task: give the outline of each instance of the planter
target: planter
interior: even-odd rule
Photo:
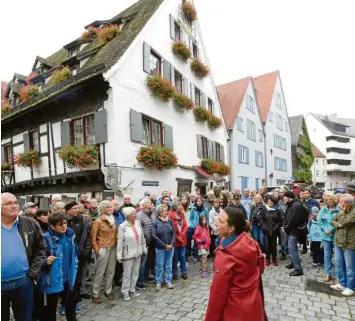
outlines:
[[[6,112],[10,110],[11,108],[9,104],[3,104],[5,105],[1,106],[1,112]]]
[[[190,111],[194,108],[194,104],[192,100],[184,95],[179,93],[177,93],[173,96],[172,100],[177,111],[182,112]]]
[[[39,87],[38,87],[34,85],[27,85],[21,88],[19,93],[22,104],[23,103],[34,97],[36,97],[39,93]]]
[[[13,170],[13,165],[5,162],[1,164],[1,169],[2,175],[6,176],[7,177],[11,176],[11,172],[9,172]]]
[[[139,152],[136,158],[138,162],[142,162],[145,168],[161,170],[166,169],[176,168],[178,165],[178,160],[176,155],[169,149],[165,147],[157,146],[145,146],[140,148]]]
[[[201,166],[204,170],[210,174],[218,174],[222,176],[225,176],[230,174],[231,170],[229,166],[223,163],[217,162],[210,159],[203,159],[201,162]]]
[[[92,37],[96,37],[98,32],[98,28],[92,27],[88,27],[88,29],[83,33],[81,38],[84,39],[90,38]]]
[[[58,152],[58,157],[64,161],[68,167],[86,168],[90,165],[98,162],[98,146],[85,146],[70,145],[62,147]]]
[[[154,76],[148,76],[147,79],[147,85],[151,91],[153,95],[159,97],[164,101],[168,101],[173,98],[176,92],[171,82],[168,80],[158,75]]]
[[[209,126],[212,130],[216,129],[220,127],[222,123],[221,119],[211,114],[210,115],[210,116],[208,120],[207,121]]]
[[[53,86],[71,77],[72,76],[72,72],[70,68],[68,67],[64,67],[53,72],[52,76],[49,82],[49,85]]]
[[[195,8],[192,3],[185,1],[184,1],[182,5],[182,10],[184,14],[188,21],[192,22],[196,20],[197,18],[197,13]]]
[[[210,118],[210,114],[205,108],[201,107],[196,107],[198,108],[195,108],[193,112],[194,112],[195,120],[199,122],[205,122],[209,120]]]
[[[39,167],[39,166],[41,163],[41,159],[38,151],[34,150],[30,150],[30,151],[14,155],[14,161],[16,165],[20,167],[35,168]]]
[[[187,62],[189,58],[190,59],[192,55],[190,50],[186,44],[184,42],[180,41],[175,41],[172,46],[172,50],[174,54],[178,56],[185,62]]]
[[[209,73],[209,70],[207,66],[202,63],[199,59],[193,59],[190,65],[191,69],[195,74],[197,77],[202,78],[206,77]]]
[[[109,25],[97,30],[97,35],[100,42],[105,43],[106,43],[110,41],[116,37],[120,32],[120,26],[118,25]]]

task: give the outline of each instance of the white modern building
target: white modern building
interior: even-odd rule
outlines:
[[[245,188],[254,189],[258,190],[265,182],[266,173],[265,154],[265,135],[261,116],[256,95],[252,77],[248,77],[233,82],[217,86],[217,90],[226,125],[229,131],[230,140],[228,146],[229,157],[232,171],[230,181],[233,188],[237,187],[243,190]]]
[[[312,142],[326,158],[318,158],[318,165],[316,157],[314,166],[315,170],[314,177],[315,182],[323,183],[325,188],[332,189],[343,186],[355,179],[355,119],[348,119],[340,118],[335,114],[326,116],[313,113],[309,113],[306,118],[307,125]],[[319,164],[320,160],[323,163]]]
[[[327,163],[326,157],[317,147],[313,145],[313,149],[314,161],[312,168],[312,180],[314,185],[319,188],[325,188],[326,185],[327,175],[326,167]]]
[[[228,163],[227,144],[228,135],[223,119],[211,71],[205,79],[198,78],[190,69],[190,60],[186,63],[172,52],[173,41],[180,40],[187,44],[194,58],[198,58],[210,69],[198,21],[190,22],[182,11],[183,0],[141,0],[110,20],[95,21],[84,28],[94,27],[100,29],[112,24],[121,26],[119,34],[109,42],[103,43],[94,35],[74,40],[46,59],[39,57],[35,59],[31,81],[41,89],[39,95],[23,103],[19,103],[18,92],[25,83],[16,77],[9,83],[8,100],[13,108],[2,115],[2,162],[12,163],[12,155],[34,149],[40,153],[41,163],[38,168],[21,168],[15,165],[6,177],[2,177],[2,190],[11,192],[37,202],[47,203],[51,194],[58,193],[74,198],[78,192],[84,192],[99,199],[103,198],[103,191],[112,189],[121,195],[127,193],[133,194],[133,202],[140,200],[146,190],[160,195],[161,191],[171,189],[174,195],[200,187],[202,194],[212,187],[227,185],[228,177],[208,174],[200,165],[202,159],[209,158],[222,163]],[[205,123],[196,122],[192,112],[181,113],[176,111],[172,103],[153,96],[147,85],[147,77],[157,74],[170,81],[180,93],[192,99],[195,105],[203,107],[221,119],[221,126],[213,130]],[[170,170],[148,170],[136,158],[141,146],[154,145],[168,146],[178,157],[178,167]],[[67,145],[96,145],[99,151],[98,162],[84,169],[68,167],[58,156],[58,150]],[[53,72],[66,66],[72,70],[71,77],[51,87],[48,83]]]

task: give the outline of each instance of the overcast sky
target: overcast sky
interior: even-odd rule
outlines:
[[[198,16],[214,78],[217,85],[249,76],[255,76],[276,70],[280,70],[289,115],[306,114],[310,111],[322,114],[338,113],[338,116],[355,118],[354,88],[355,84],[355,37],[354,0],[299,0],[295,1],[275,0],[195,0]],[[2,1],[0,22],[1,32],[1,57],[0,80],[10,80],[14,72],[29,74],[36,56],[46,57],[81,35],[85,26],[95,20],[109,19],[136,1],[132,0],[62,0],[58,2],[43,0],[31,1]]]

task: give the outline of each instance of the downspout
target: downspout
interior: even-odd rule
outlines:
[[[233,129],[230,129],[229,132],[229,138],[227,140],[228,155],[229,161],[229,165],[231,169],[229,177],[229,190],[232,191],[232,186],[234,186],[234,182],[232,182],[232,176],[233,178],[232,172],[233,174],[232,162],[231,158],[232,154],[231,150],[232,148],[233,138],[232,140],[233,134]]]
[[[264,161],[265,165],[265,179],[266,187],[268,186],[268,182],[267,167],[268,164],[267,159],[268,159],[267,154],[267,150],[266,146],[267,144],[266,139],[265,122],[262,122],[263,126],[264,144],[264,155],[265,163]]]

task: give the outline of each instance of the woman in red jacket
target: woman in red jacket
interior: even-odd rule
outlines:
[[[178,267],[177,265],[180,261],[180,268],[182,275],[182,277],[185,281],[187,278],[186,255],[186,249],[187,241],[186,234],[188,229],[187,224],[184,213],[182,203],[179,201],[174,201],[172,204],[172,209],[169,214],[169,217],[172,221],[176,234],[176,240],[175,245],[172,265],[173,279],[176,280],[178,279]]]
[[[257,243],[244,232],[246,229],[246,222],[243,213],[239,210],[235,208],[226,208],[220,212],[220,217],[217,223],[217,231],[222,239],[218,247],[215,252],[214,269],[214,275],[210,291],[210,296],[205,321],[266,321],[267,317],[264,311],[262,290],[261,275],[264,269],[264,261],[263,256]]]

